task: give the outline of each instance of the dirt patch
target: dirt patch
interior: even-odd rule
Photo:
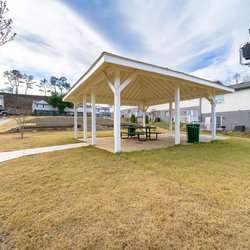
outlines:
[[[31,119],[27,119],[25,127],[26,132],[27,131],[34,131],[65,130],[72,130],[74,126],[74,117],[56,116],[54,117],[34,117]],[[113,121],[114,120],[97,117],[96,120],[96,130],[98,131],[109,130],[113,130]],[[8,132],[13,133],[18,132],[18,128],[16,124],[14,122],[14,126],[7,131]],[[82,130],[83,119],[82,117],[78,117],[78,128]],[[91,118],[88,118],[88,130],[91,131]]]

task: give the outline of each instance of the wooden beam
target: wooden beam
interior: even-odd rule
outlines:
[[[133,71],[135,72],[131,72],[133,73],[120,85],[119,90],[121,93],[129,84],[130,83],[136,78],[138,74],[137,70]]]
[[[105,71],[103,71],[104,77],[104,78],[113,92],[114,94],[115,92],[115,88],[112,82]]]

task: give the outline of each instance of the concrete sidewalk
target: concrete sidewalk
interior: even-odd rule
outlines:
[[[90,145],[86,143],[74,143],[76,144],[71,144],[55,146],[45,147],[29,149],[13,151],[8,152],[4,152],[0,153],[0,162],[3,162],[8,160],[15,159],[20,157],[38,154],[43,153],[56,151],[61,150],[77,148],[78,148]]]
[[[2,125],[12,120],[10,119],[8,119],[0,118],[0,125]]]

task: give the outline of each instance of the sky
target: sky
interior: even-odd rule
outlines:
[[[109,52],[195,75],[210,80],[219,80],[225,83],[230,83],[233,76],[237,72],[243,75],[250,73],[250,69],[239,64],[239,45],[250,40],[249,30],[250,24],[249,6],[250,0],[155,0],[17,0],[7,0],[9,11],[6,16],[13,19],[13,30],[18,34],[14,40],[0,47],[0,89],[5,88],[6,80],[2,77],[4,70],[17,69],[24,73],[33,75],[37,81],[52,76],[66,76],[71,84],[75,83],[99,56],[104,51]],[[37,93],[34,89],[29,93]]]

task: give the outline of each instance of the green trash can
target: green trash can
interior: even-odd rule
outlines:
[[[199,135],[200,125],[198,124],[187,124],[186,127],[187,127],[187,131],[188,143],[192,143],[199,142]]]
[[[132,125],[129,125],[128,128],[128,135],[131,137],[136,136],[136,127]]]

